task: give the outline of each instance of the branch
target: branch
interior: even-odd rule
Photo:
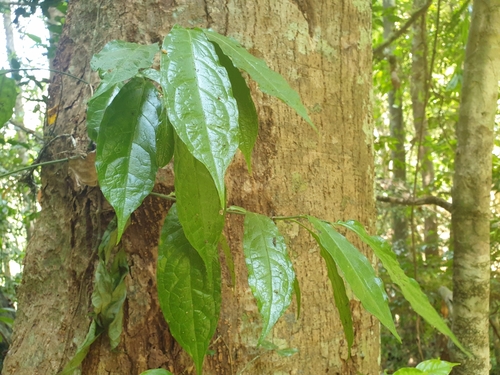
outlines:
[[[421,15],[425,13],[432,3],[433,0],[428,0],[426,4],[421,8],[414,12],[412,15],[400,29],[392,33],[386,41],[381,44],[377,47],[373,49],[373,57],[380,59],[384,57],[384,49],[397,39],[408,30],[408,29]]]
[[[378,201],[401,205],[412,206],[428,205],[432,204],[440,207],[451,213],[452,211],[452,203],[449,202],[441,198],[433,196],[429,196],[418,198],[407,198],[409,199],[393,197],[377,196],[376,198]]]
[[[27,133],[32,135],[37,139],[43,142],[43,138],[41,135],[34,131],[28,128],[27,128],[22,124],[12,119],[8,121],[11,123],[11,124]]]

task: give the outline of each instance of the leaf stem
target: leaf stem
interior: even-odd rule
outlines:
[[[150,195],[151,195],[168,200],[175,201],[176,201],[175,192],[173,192],[167,195],[159,193],[153,192],[151,192]]]
[[[4,70],[0,72],[0,75],[5,75],[8,73],[24,71],[48,71],[59,74],[68,76],[77,80],[90,86],[90,83],[85,80],[73,75],[72,74],[57,70],[48,68],[22,68],[20,69],[14,69]]]

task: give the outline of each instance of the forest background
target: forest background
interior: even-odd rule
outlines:
[[[452,315],[452,275],[453,253],[450,205],[452,192],[456,144],[455,127],[458,119],[466,46],[473,4],[469,1],[384,1],[373,1],[373,119],[375,127],[375,175],[377,198],[377,233],[389,240],[405,272],[418,281],[436,309],[449,321]],[[2,47],[2,68],[14,71],[9,76],[17,81],[17,97],[14,115],[0,130],[0,175],[17,170],[35,162],[43,144],[41,129],[44,121],[51,122],[51,113],[47,111],[47,85],[51,77],[50,66],[65,19],[67,2],[45,1],[27,7],[1,3],[5,43]],[[4,353],[11,339],[12,310],[16,305],[16,288],[21,280],[24,251],[39,213],[37,201],[38,176],[36,171],[28,181],[20,179],[18,174],[0,179],[0,244],[2,321],[0,331]],[[433,358],[450,359],[448,340],[413,313],[383,268],[378,271],[385,283],[393,315],[403,342],[402,346],[387,330],[382,329],[382,367],[391,373],[401,367],[412,366],[423,360]],[[492,173],[490,238],[491,262],[489,322],[492,374],[500,373],[500,285],[498,280],[500,263],[500,221],[499,217],[500,165],[500,142],[495,138]],[[500,121],[498,113],[495,119],[495,135]]]

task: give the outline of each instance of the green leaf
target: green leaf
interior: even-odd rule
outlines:
[[[418,369],[414,368],[403,368],[393,373],[395,374],[392,375],[430,375],[428,373]]]
[[[163,48],[168,54],[162,54],[161,63],[161,72],[164,78],[164,82],[168,116],[177,134],[193,156],[206,166],[215,183],[221,204],[224,207],[225,195],[224,174],[235,153],[239,143],[239,133],[237,105],[232,93],[231,86],[226,70],[220,65],[213,46],[200,29],[185,29],[175,25],[164,41]]]
[[[157,162],[158,168],[161,168],[168,164],[171,160],[174,152],[174,132],[173,127],[166,115],[166,111],[164,111],[161,116],[161,122],[158,127],[156,140],[157,144]]]
[[[209,272],[202,259],[186,238],[177,216],[177,207],[174,203],[167,216],[163,226],[158,250],[157,282],[159,303],[172,335],[176,340],[193,359],[197,369],[197,373],[201,374],[203,361],[211,339],[216,329],[219,317],[221,300],[220,273],[220,264],[217,256],[211,259],[212,263],[211,272]]]
[[[94,95],[88,102],[87,117],[87,130],[90,140],[97,141],[99,129],[106,110],[118,93],[123,86],[122,82],[117,84],[111,85],[108,89],[97,96]]]
[[[115,246],[117,242],[117,221],[116,216],[110,221],[102,237],[101,242],[98,248],[98,255],[101,260],[103,260],[104,264],[108,264],[107,263],[110,257],[111,252]]]
[[[150,369],[152,370],[148,370],[141,373],[140,375],[173,375],[172,373],[166,370],[162,369]]]
[[[109,87],[115,84],[129,79],[133,77],[142,69],[149,68],[153,63],[154,57],[159,49],[158,44],[144,45],[114,40],[106,44],[102,50],[93,56],[90,63],[93,70],[99,70],[102,78],[101,85],[93,96],[98,96],[103,92],[108,90]]]
[[[180,139],[176,137],[175,142],[174,169],[175,179],[175,187],[178,215],[186,237],[200,255],[208,270],[211,266],[213,258],[217,256],[217,247],[224,225],[224,212],[221,206],[214,182],[206,167],[194,157]]]
[[[236,67],[245,71],[258,83],[262,92],[277,97],[292,108],[307,122],[316,130],[316,128],[309,117],[307,111],[303,105],[297,92],[293,90],[282,76],[268,67],[264,61],[252,55],[237,42],[230,38],[221,35],[211,30],[202,30],[211,42],[217,43],[225,54],[230,57],[233,63]]]
[[[265,216],[253,213],[247,212],[245,216],[243,246],[248,273],[248,280],[251,290],[257,301],[258,308],[263,320],[263,329],[259,341],[261,343],[278,320],[290,305],[293,293],[293,285],[295,278],[292,264],[287,253],[285,241],[272,220]]]
[[[422,316],[426,321],[451,339],[464,353],[468,353],[455,336],[443,320],[429,302],[427,297],[422,291],[418,283],[413,279],[408,277],[401,268],[398,261],[389,244],[380,237],[368,235],[363,226],[358,221],[349,221],[345,222],[338,222],[337,224],[349,229],[358,235],[363,242],[370,246],[377,257],[387,271],[392,281],[399,286],[404,297],[410,304],[416,313]]]
[[[320,253],[325,261],[329,278],[332,286],[335,304],[337,308],[348,346],[348,352],[350,356],[352,346],[354,339],[354,334],[353,325],[348,296],[347,295],[344,281],[339,274],[336,263],[330,253],[324,248],[318,235],[304,225],[301,225],[308,231],[318,244],[320,248]]]
[[[238,115],[240,138],[239,148],[242,152],[245,158],[249,172],[251,173],[251,154],[257,138],[258,132],[258,115],[249,89],[239,70],[233,64],[230,58],[225,55],[217,44],[213,43],[216,52],[219,58],[220,64],[226,68],[231,83],[233,94],[238,106]]]
[[[387,327],[396,338],[401,342],[401,340],[397,332],[388,306],[387,297],[383,287],[382,281],[377,277],[373,268],[367,258],[343,236],[333,229],[331,225],[314,217],[309,216],[308,220],[318,232],[318,237],[320,245],[330,254],[336,264],[340,269],[356,297],[360,300],[366,310],[379,319],[382,324]]]
[[[232,255],[231,250],[229,246],[226,238],[224,234],[222,233],[220,237],[219,244],[222,249],[224,253],[225,261],[229,270],[231,278],[231,287],[235,288],[236,282],[236,278],[234,261]]]
[[[298,320],[301,310],[301,291],[299,283],[297,278],[295,278],[293,285],[294,293],[296,297],[297,309],[297,313],[296,315]]]
[[[12,117],[16,99],[17,95],[16,83],[13,79],[6,77],[4,72],[0,71],[0,128]]]
[[[30,33],[25,33],[25,35],[37,44],[41,44],[42,43],[42,39],[38,36]]]
[[[299,352],[300,351],[296,348],[286,348],[284,349],[276,350],[276,353],[281,356],[284,357],[290,357],[295,354]]]
[[[418,364],[415,368],[425,371],[431,375],[448,375],[452,371],[453,367],[460,365],[459,363],[453,363],[445,361],[438,359],[433,359],[425,361]]]
[[[79,366],[82,362],[86,356],[93,342],[99,337],[102,332],[102,330],[97,324],[93,319],[83,343],[79,347],[76,352],[73,358],[68,362],[64,368],[58,375],[71,375]]]
[[[140,78],[134,78],[123,87],[105,112],[98,134],[96,164],[99,183],[103,194],[115,210],[118,220],[118,231],[117,242],[121,238],[127,221],[131,214],[142,202],[145,197],[149,195],[153,187],[157,170],[156,141],[156,133],[161,120],[162,103],[157,90],[151,82]]]

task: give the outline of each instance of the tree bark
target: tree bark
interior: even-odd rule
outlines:
[[[455,374],[480,375],[489,374],[490,364],[489,330],[490,240],[490,193],[492,178],[492,151],[494,138],[493,129],[498,97],[498,81],[500,76],[500,6],[496,0],[475,0],[473,5],[472,21],[467,44],[459,119],[456,130],[458,144],[456,152],[453,197],[452,223],[454,238],[453,295],[454,312],[452,329],[456,336],[475,357],[468,358],[455,349],[454,360],[462,364],[454,369]]]
[[[369,1],[319,0],[282,2],[258,1],[178,1],[74,0],[69,3],[67,21],[53,66],[57,69],[96,83],[97,77],[89,68],[90,58],[112,38],[145,43],[159,43],[173,25],[209,27],[234,38],[284,76],[299,92],[319,129],[319,135],[282,103],[261,93],[251,84],[259,114],[260,133],[253,157],[253,173],[249,176],[242,156],[238,154],[228,173],[227,182],[229,202],[266,215],[310,214],[329,220],[356,219],[373,229],[374,215],[371,102],[371,6]],[[34,237],[27,250],[24,278],[19,297],[19,317],[15,325],[14,341],[5,366],[5,374],[54,374],[60,371],[82,341],[87,331],[97,240],[113,214],[97,188],[78,187],[65,164],[42,168],[42,211]],[[302,290],[302,314],[297,320],[295,305],[288,311],[268,338],[279,346],[299,348],[299,353],[286,359],[256,346],[260,328],[256,304],[248,288],[246,270],[242,256],[242,219],[231,215],[226,221],[226,232],[236,264],[237,283],[231,288],[229,274],[223,265],[223,304],[219,326],[210,349],[216,353],[205,360],[204,374],[235,374],[244,369],[244,374],[378,374],[379,325],[356,300],[351,300],[356,337],[350,360],[339,317],[333,304],[332,291],[319,252],[304,230],[293,224],[279,226],[286,238]],[[193,364],[171,337],[157,303],[155,271],[159,230],[170,203],[150,196],[135,213],[122,241],[130,266],[122,337],[117,352],[111,352],[105,338],[94,343],[82,368],[82,374],[137,374],[149,368],[163,367],[177,374],[194,372]],[[90,95],[89,87],[69,77],[57,75],[50,87],[51,106],[59,113],[56,122],[45,129],[45,134],[57,138],[49,147],[46,157],[54,158],[86,151],[88,144],[85,126],[85,104]],[[173,189],[173,175],[167,167],[158,174],[155,191],[167,193]]]

